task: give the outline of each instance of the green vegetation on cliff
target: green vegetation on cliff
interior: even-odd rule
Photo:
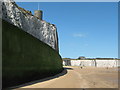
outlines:
[[[2,67],[3,81],[3,87],[5,87],[17,85],[34,80],[40,79],[45,77],[53,75],[62,71],[63,67],[62,66],[62,61],[61,57],[58,52],[53,49],[49,46],[41,41],[37,39],[31,35],[25,32],[19,28],[3,20],[2,25],[2,61],[3,69]]]

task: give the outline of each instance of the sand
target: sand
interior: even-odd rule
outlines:
[[[83,67],[81,70],[81,67],[75,66],[65,66],[65,67],[67,71],[67,73],[66,74],[56,78],[51,79],[46,81],[40,82],[30,85],[21,87],[16,89],[17,90],[21,88],[118,88],[118,69],[116,68],[103,68],[87,67]]]

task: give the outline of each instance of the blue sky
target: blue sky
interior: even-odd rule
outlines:
[[[101,57],[112,57],[117,58],[118,56],[118,7],[118,3],[116,2],[71,2],[40,2],[39,5],[41,10],[43,10],[43,20],[44,20],[51,23],[56,25],[59,37],[59,45],[60,55],[65,58],[65,57],[70,58],[78,58],[79,56],[83,56],[92,58]],[[26,10],[30,10],[34,15],[34,10],[38,9],[38,3],[34,2],[19,2],[16,3],[21,7],[25,8]]]

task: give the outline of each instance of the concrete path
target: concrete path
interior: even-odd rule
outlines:
[[[118,73],[115,69],[114,67],[114,69],[110,68],[110,69],[105,68],[101,68],[87,67],[81,69],[80,67],[74,67],[68,66],[70,67],[65,67],[67,70],[67,74],[64,75],[57,78],[51,79],[46,81],[40,82],[30,85],[22,87],[20,88],[116,88],[118,87],[117,83],[118,79]],[[19,88],[15,90],[21,89]]]

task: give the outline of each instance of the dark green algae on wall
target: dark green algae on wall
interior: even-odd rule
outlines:
[[[2,74],[3,88],[4,88],[21,84],[27,82],[43,78],[45,77],[54,75],[61,72],[63,69],[61,55],[60,57],[59,53],[49,46],[36,38],[29,34],[17,27],[3,20],[2,21]]]

